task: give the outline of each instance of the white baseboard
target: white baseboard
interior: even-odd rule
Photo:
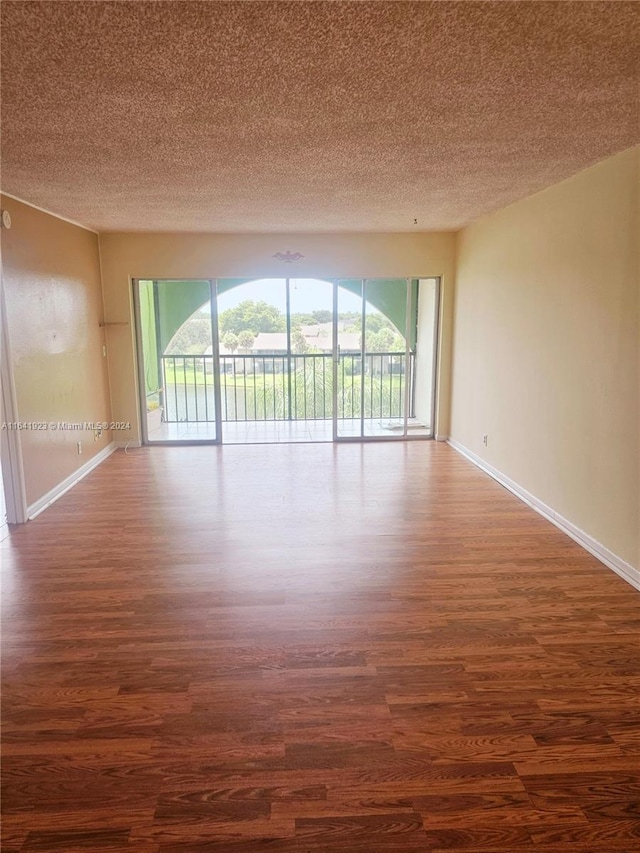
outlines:
[[[443,441],[445,442],[449,440],[449,436],[448,435],[438,434],[436,432],[435,439],[437,441]]]
[[[462,445],[454,439],[449,438],[448,443],[458,452],[494,479],[546,519],[552,523],[640,592],[640,570],[627,563],[584,531],[576,526],[536,497]]]
[[[86,476],[117,449],[116,445],[112,442],[65,479],[42,497],[27,508],[27,516],[28,520],[32,520],[73,487],[78,482]]]

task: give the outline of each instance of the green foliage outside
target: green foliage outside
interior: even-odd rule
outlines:
[[[164,354],[171,355],[182,355],[203,354],[212,344],[212,328],[211,317],[194,316],[184,323],[171,340]]]
[[[238,334],[244,331],[249,331],[253,333],[254,337],[261,332],[281,332],[286,331],[286,318],[279,312],[277,308],[263,301],[256,302],[252,300],[245,300],[237,306],[223,311],[219,317],[219,327],[221,336],[228,332]]]
[[[238,345],[240,349],[250,350],[253,344],[255,338],[254,333],[248,330],[245,330],[238,333]]]
[[[331,418],[333,402],[333,369],[331,356],[296,360],[295,355],[311,355],[313,351],[302,332],[302,326],[331,322],[331,311],[315,311],[308,314],[291,314],[292,375],[290,383],[285,373],[269,373],[265,371],[285,368],[286,359],[279,355],[271,365],[268,356],[264,362],[264,373],[241,373],[243,361],[230,360],[235,366],[235,374],[222,373],[223,408],[227,418],[257,420],[295,418]],[[389,372],[389,360],[384,356],[367,358],[365,378],[361,378],[361,358],[346,354],[340,359],[337,397],[339,418],[360,418],[362,402],[365,417],[402,417],[404,397],[403,355],[391,356],[392,365],[399,369]],[[170,397],[175,387],[213,386],[213,359],[200,357],[211,347],[211,317],[199,310],[182,326],[171,342],[165,354],[194,356],[175,363],[165,362],[164,384]],[[219,315],[220,343],[233,355],[250,351],[256,336],[261,332],[286,332],[286,318],[271,304],[247,300]],[[366,319],[365,345],[367,353],[404,353],[404,339],[386,316],[379,313],[369,313]],[[344,312],[338,317],[347,332],[360,334],[362,316],[353,312]]]
[[[286,317],[275,307],[263,301],[246,300],[237,306],[222,312],[219,318],[220,341],[229,351],[250,350],[257,335],[262,332],[286,332]],[[190,355],[203,354],[211,347],[212,341],[211,317],[200,309],[177,331],[166,350],[166,355]],[[404,352],[405,344],[404,339],[386,316],[378,312],[366,314],[365,348],[369,353],[394,352]],[[302,332],[302,327],[331,322],[333,313],[328,310],[317,310],[307,314],[295,313],[291,315],[292,352],[302,354],[312,351]],[[361,333],[362,316],[354,312],[344,312],[338,315],[338,320],[346,324],[345,331],[357,334]]]
[[[291,349],[294,354],[303,354],[308,353],[312,350],[299,327],[293,327],[291,334]]]
[[[333,402],[333,373],[331,356],[326,356],[313,359],[291,359],[293,367],[290,386],[286,373],[222,374],[221,381],[226,419],[246,418],[252,420],[283,420],[289,418],[289,386],[291,390],[291,415],[295,419],[331,418]],[[365,417],[403,417],[405,375],[381,375],[373,372],[361,377],[359,360],[347,357],[339,363],[337,401],[339,418],[360,418],[362,399]],[[169,397],[173,392],[173,387],[203,385],[213,388],[213,376],[205,371],[203,359],[193,358],[178,362],[174,371],[169,363],[165,369],[165,385]]]
[[[224,347],[232,353],[234,353],[238,347],[238,337],[235,333],[231,331],[227,331],[222,337],[222,343]]]

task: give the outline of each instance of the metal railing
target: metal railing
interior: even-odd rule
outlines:
[[[219,356],[222,420],[226,422],[304,420],[327,420],[333,418],[333,356],[329,354],[267,354],[255,355],[236,354]],[[364,374],[361,354],[341,352],[338,359],[337,394],[338,417],[344,419],[368,418],[395,419],[404,418],[405,382],[409,382],[410,418],[413,414],[415,356],[410,352],[408,372],[405,352],[364,353]],[[162,418],[166,423],[215,421],[214,357],[210,355],[162,355],[161,360],[163,389],[161,395]]]

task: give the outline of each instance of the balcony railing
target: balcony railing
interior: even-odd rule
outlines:
[[[333,417],[333,358],[332,354],[252,355],[221,355],[219,361],[221,392],[222,420],[228,422],[306,420],[325,420]],[[371,418],[394,419],[404,418],[405,382],[409,382],[410,417],[413,416],[415,354],[410,353],[408,372],[405,352],[365,353],[363,374],[361,353],[341,353],[338,360],[337,393],[338,418],[347,419]],[[160,400],[165,423],[215,421],[214,356],[163,355],[161,361],[163,391]]]

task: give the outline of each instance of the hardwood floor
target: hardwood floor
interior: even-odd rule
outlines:
[[[3,542],[3,853],[122,853],[301,853],[447,851],[486,853],[609,853],[640,850],[640,594],[450,448],[433,442],[386,445],[146,448],[114,455],[37,519]]]

